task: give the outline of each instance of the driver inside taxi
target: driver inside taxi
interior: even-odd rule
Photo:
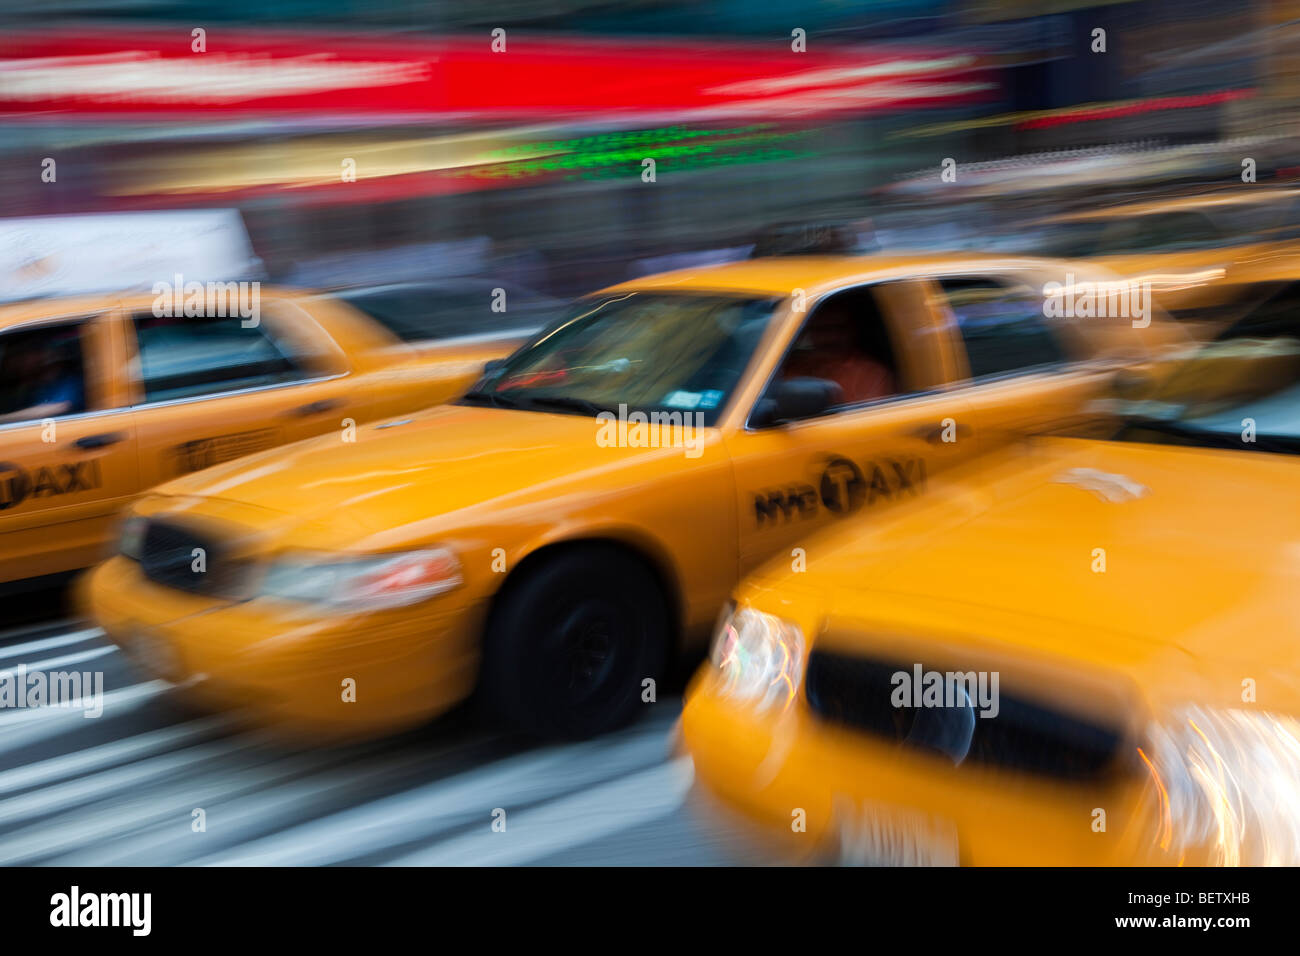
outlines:
[[[832,381],[840,387],[842,394],[839,404],[855,404],[884,398],[896,393],[894,378],[888,366],[870,353],[863,345],[855,316],[846,303],[833,301],[822,306],[801,335],[786,364],[783,378],[787,379],[809,377]]]
[[[21,403],[20,408],[0,414],[0,424],[28,421],[37,421],[75,413],[85,409],[85,397],[81,375],[76,362],[69,360],[59,347],[52,344],[40,343],[11,350],[4,357],[0,370],[0,386],[10,391],[4,404]]]

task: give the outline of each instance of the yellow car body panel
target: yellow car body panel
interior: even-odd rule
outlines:
[[[1181,846],[1170,840],[1165,787],[1139,750],[1153,721],[1186,708],[1242,708],[1244,679],[1259,682],[1259,710],[1294,715],[1300,705],[1300,628],[1294,610],[1299,512],[1289,504],[1297,468],[1290,455],[1045,437],[948,473],[927,497],[868,525],[844,525],[810,541],[805,574],[773,561],[736,589],[735,603],[793,622],[806,637],[805,665],[814,651],[929,670],[1000,673],[1000,689],[1054,713],[1103,722],[1123,735],[1116,772],[1077,781],[968,759],[964,765],[819,713],[801,685],[786,708],[761,712],[728,696],[716,666],[706,663],[687,693],[681,737],[704,791],[792,855],[822,859],[840,854],[855,812],[941,824],[956,834],[960,863],[980,865],[1163,865],[1225,862],[1224,850],[1211,838]],[[790,827],[795,808],[806,810],[806,833]]]
[[[149,401],[143,391],[132,315],[150,315],[156,298],[145,294],[32,301],[0,307],[0,345],[7,333],[78,323],[86,381],[86,411],[53,419],[0,423],[0,584],[88,567],[104,557],[119,511],[141,492],[166,480],[250,453],[365,422],[420,409],[454,397],[478,376],[486,360],[503,357],[521,342],[519,336],[413,344],[402,343],[379,324],[341,302],[326,297],[266,287],[261,290],[262,322],[310,358],[301,379],[266,387],[217,391],[171,401]]]
[[[389,612],[371,617],[361,629],[353,621],[303,617],[290,608],[274,609],[244,604],[230,606],[153,584],[140,576],[138,566],[118,556],[95,571],[95,587],[105,589],[94,602],[98,620],[147,674],[184,681],[202,675],[188,691],[201,706],[246,707],[287,728],[347,726],[349,733],[362,735],[423,717],[431,703],[445,707],[467,696],[472,688],[478,659],[477,633],[483,609],[424,607],[414,614]],[[389,702],[385,709],[352,706],[340,692],[342,676],[354,682],[362,705],[372,696]],[[150,601],[151,618],[185,625],[155,634],[133,610],[140,599]],[[124,589],[134,600],[114,601],[111,590]]]
[[[341,633],[358,637],[330,645],[352,652],[329,659],[334,675],[327,702],[296,693],[295,677],[266,663],[249,682],[274,691],[276,714],[340,731],[401,726],[441,712],[469,692],[460,679],[417,695],[387,691],[400,681],[373,681],[349,708],[336,708],[340,682],[367,665],[367,641],[387,631],[422,634],[413,653],[441,659],[444,647],[476,647],[484,614],[515,570],[552,544],[612,540],[657,570],[682,644],[699,646],[740,574],[837,520],[836,510],[818,502],[817,481],[831,459],[847,458],[881,481],[867,511],[924,494],[925,482],[944,469],[1004,443],[1025,424],[1074,419],[1123,363],[1142,361],[1186,334],[1159,316],[1145,329],[1125,320],[1059,329],[1080,365],[971,383],[960,337],[930,285],[934,274],[1010,276],[1034,285],[1060,275],[1057,262],[968,257],[794,259],[751,262],[657,276],[616,287],[600,295],[661,291],[734,292],[778,300],[755,352],[715,425],[702,429],[696,455],[677,447],[606,447],[597,442],[598,423],[588,416],[458,404],[426,410],[401,424],[358,428],[354,444],[331,434],[164,483],[134,511],[204,526],[258,566],[300,552],[369,556],[438,546],[456,553],[464,579],[459,587],[401,611],[345,613],[307,606],[287,607],[265,598],[203,603],[162,601],[135,561],[117,556],[92,573],[86,596],[91,616],[128,651],[141,631],[173,645],[214,681],[227,669],[204,650],[208,628],[244,645],[248,661],[259,659],[259,635]],[[883,282],[899,283],[882,291],[886,324],[894,327],[899,363],[916,392],[777,428],[750,429],[747,417],[808,316],[791,304],[794,290],[806,292],[809,315],[829,293]],[[960,422],[962,439],[951,445],[936,438],[946,418]]]

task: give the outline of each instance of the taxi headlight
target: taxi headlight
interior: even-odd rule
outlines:
[[[265,597],[351,610],[373,610],[409,605],[455,588],[462,583],[460,563],[451,551],[441,548],[348,558],[308,555],[288,555],[271,563],[262,581],[261,594]]]
[[[710,659],[717,670],[719,693],[723,696],[750,703],[757,709],[787,708],[793,699],[802,677],[804,640],[797,626],[778,617],[741,605],[723,616],[713,642]]]
[[[1221,865],[1300,865],[1300,722],[1290,716],[1243,709],[1207,709],[1191,707],[1152,727],[1148,735],[1150,751],[1138,749],[1151,774],[1160,808],[1156,845],[1178,857],[1184,849],[1209,849],[1212,862]]]
[[[118,543],[118,551],[121,555],[139,562],[142,558],[144,540],[148,523],[146,518],[136,516],[131,516],[124,521],[120,529]]]

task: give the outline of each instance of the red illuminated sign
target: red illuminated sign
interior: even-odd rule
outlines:
[[[965,103],[993,95],[996,86],[973,56],[936,49],[828,46],[805,53],[792,52],[787,43],[741,46],[697,42],[616,43],[519,34],[508,37],[506,52],[493,53],[490,38],[371,40],[325,35],[228,33],[214,27],[205,34],[205,52],[192,52],[189,32],[10,33],[0,38],[0,113],[14,118],[55,113],[75,118],[135,117],[188,120],[201,116],[361,117],[394,121],[441,118],[539,120],[672,116],[791,117],[843,112],[857,113]]]

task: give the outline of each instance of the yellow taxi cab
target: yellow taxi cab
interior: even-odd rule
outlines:
[[[353,443],[333,434],[165,483],[135,504],[116,555],[93,572],[88,585],[89,613],[111,638],[156,674],[194,684],[194,694],[285,722],[348,733],[389,729],[435,716],[477,689],[504,722],[537,734],[585,736],[631,720],[676,650],[705,643],[716,615],[740,575],[842,517],[925,496],[935,474],[1030,427],[1071,419],[1123,364],[1143,362],[1184,333],[1161,316],[1071,323],[1045,319],[1042,288],[1063,275],[1059,262],[973,256],[803,257],[749,261],[641,278],[594,295],[493,369],[456,403],[357,430]]]
[[[1059,865],[1300,864],[1300,630],[1295,607],[1300,568],[1300,511],[1292,502],[1300,464],[1300,290],[1293,286],[1174,366],[1171,374],[1141,397],[1115,401],[1122,422],[1105,435],[1039,436],[947,473],[924,498],[873,521],[847,522],[804,542],[806,571],[776,559],[739,586],[717,632],[711,655],[687,693],[680,738],[693,758],[701,805],[789,858],[887,864]]]
[[[1091,261],[1132,281],[1150,286],[1151,293],[1166,311],[1180,320],[1206,323],[1208,334],[1231,323],[1255,305],[1249,295],[1264,283],[1293,279],[1300,271],[1300,249],[1295,214],[1300,207],[1300,189],[1243,184],[1234,187],[1193,194],[1069,212],[1038,220],[1028,229],[1036,254]]]
[[[366,314],[328,297],[266,287],[258,290],[257,309],[243,318],[223,289],[190,301],[174,309],[169,297],[149,294],[32,300],[0,306],[0,586],[87,567],[104,557],[120,509],[143,490],[173,478],[250,453],[437,403],[462,391],[479,375],[484,361],[508,354],[523,337],[519,333],[418,344],[404,342]]]

